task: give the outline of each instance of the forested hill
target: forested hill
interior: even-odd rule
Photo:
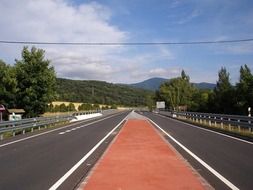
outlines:
[[[114,84],[101,81],[85,80],[72,80],[68,79],[58,78],[57,81],[57,93],[58,95],[57,100],[62,101],[81,102],[90,103],[107,104],[112,105],[112,104],[128,106],[137,106],[146,105],[146,97],[154,93],[151,91],[130,87],[126,85]]]

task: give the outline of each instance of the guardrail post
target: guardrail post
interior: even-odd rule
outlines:
[[[22,132],[22,134],[25,134],[25,128]]]
[[[221,127],[223,130],[223,118],[221,116]]]
[[[208,119],[209,117],[209,126],[213,125],[212,124],[210,119],[211,117],[209,115]]]
[[[214,126],[217,127],[216,117],[214,117],[215,121],[214,122]]]
[[[231,131],[231,124],[229,123],[229,131]],[[230,123],[230,118],[228,118],[228,120]]]
[[[239,124],[238,127],[238,131],[241,132],[241,128]],[[240,120],[238,120],[238,123],[240,123]]]
[[[3,134],[0,135],[0,140],[3,140]]]
[[[13,131],[12,136],[15,137],[15,131]]]
[[[31,132],[33,132],[33,126],[31,129]]]
[[[202,125],[202,115],[200,115],[200,122]]]
[[[253,132],[252,131],[252,128],[250,126],[249,128],[249,133]],[[249,125],[251,124],[251,121],[248,121]]]

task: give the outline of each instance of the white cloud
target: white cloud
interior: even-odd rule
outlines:
[[[2,0],[0,3],[0,10],[1,40],[33,41],[60,42],[124,42],[127,38],[127,33],[110,24],[111,13],[108,8],[96,3],[83,4],[79,6],[74,6],[65,0],[45,0],[41,1],[27,0]],[[108,79],[115,80],[109,76],[118,70],[109,61],[108,54],[118,53],[122,51],[122,47],[80,46],[55,46],[42,45],[37,47],[45,49],[47,58],[51,60],[57,72],[58,76],[63,77],[85,79]],[[2,45],[0,47],[0,57],[5,58],[10,62],[14,62],[14,58],[19,58],[22,46],[10,45]]]
[[[1,40],[32,41],[61,42],[117,42],[115,43],[126,42],[129,38],[130,34],[126,31],[121,30],[111,23],[112,13],[109,8],[97,3],[92,3],[77,5],[71,4],[69,0],[45,0],[41,1],[27,0],[1,0],[0,5]],[[153,64],[160,61],[170,61],[175,59],[174,53],[169,49],[163,46],[159,46],[154,49],[150,49],[145,53],[140,53],[135,47],[117,46],[71,46],[49,45],[39,45],[35,47],[41,48],[46,50],[46,58],[50,59],[52,64],[55,68],[58,77],[77,79],[102,80],[124,83],[138,82],[149,77],[175,77],[178,73],[177,68],[165,69],[158,65]],[[20,58],[20,54],[23,47],[22,45],[10,45],[0,44],[0,57],[12,64],[15,58]]]

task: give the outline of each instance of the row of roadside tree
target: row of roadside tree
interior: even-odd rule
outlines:
[[[48,112],[68,112],[85,111],[107,109],[117,109],[117,106],[115,105],[109,106],[107,105],[101,106],[98,104],[96,104],[84,103],[78,106],[78,110],[73,103],[69,103],[67,106],[65,103],[63,103],[59,105],[53,105],[52,103],[50,104],[49,104],[46,110]]]
[[[181,77],[171,79],[161,85],[155,96],[155,101],[165,101],[168,109],[177,110],[182,106],[186,106],[188,111],[207,112],[213,113],[230,114],[237,114],[244,115],[248,114],[248,107],[253,107],[253,76],[250,69],[247,65],[240,66],[240,74],[239,81],[234,85],[231,84],[230,74],[223,66],[218,73],[218,78],[216,86],[213,90],[208,90],[198,89],[190,83],[190,78],[183,70],[181,73]]]

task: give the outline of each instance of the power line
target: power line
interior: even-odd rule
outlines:
[[[252,42],[253,40],[253,38],[248,38],[250,39],[240,39],[228,40],[208,41],[200,41],[180,42],[124,42],[126,43],[122,42],[55,42],[29,41],[14,41],[0,40],[0,44],[17,44],[36,45],[69,45],[88,46],[119,46],[117,45],[124,46],[144,46],[163,45],[193,45],[210,44],[214,44],[233,43],[248,42]]]

